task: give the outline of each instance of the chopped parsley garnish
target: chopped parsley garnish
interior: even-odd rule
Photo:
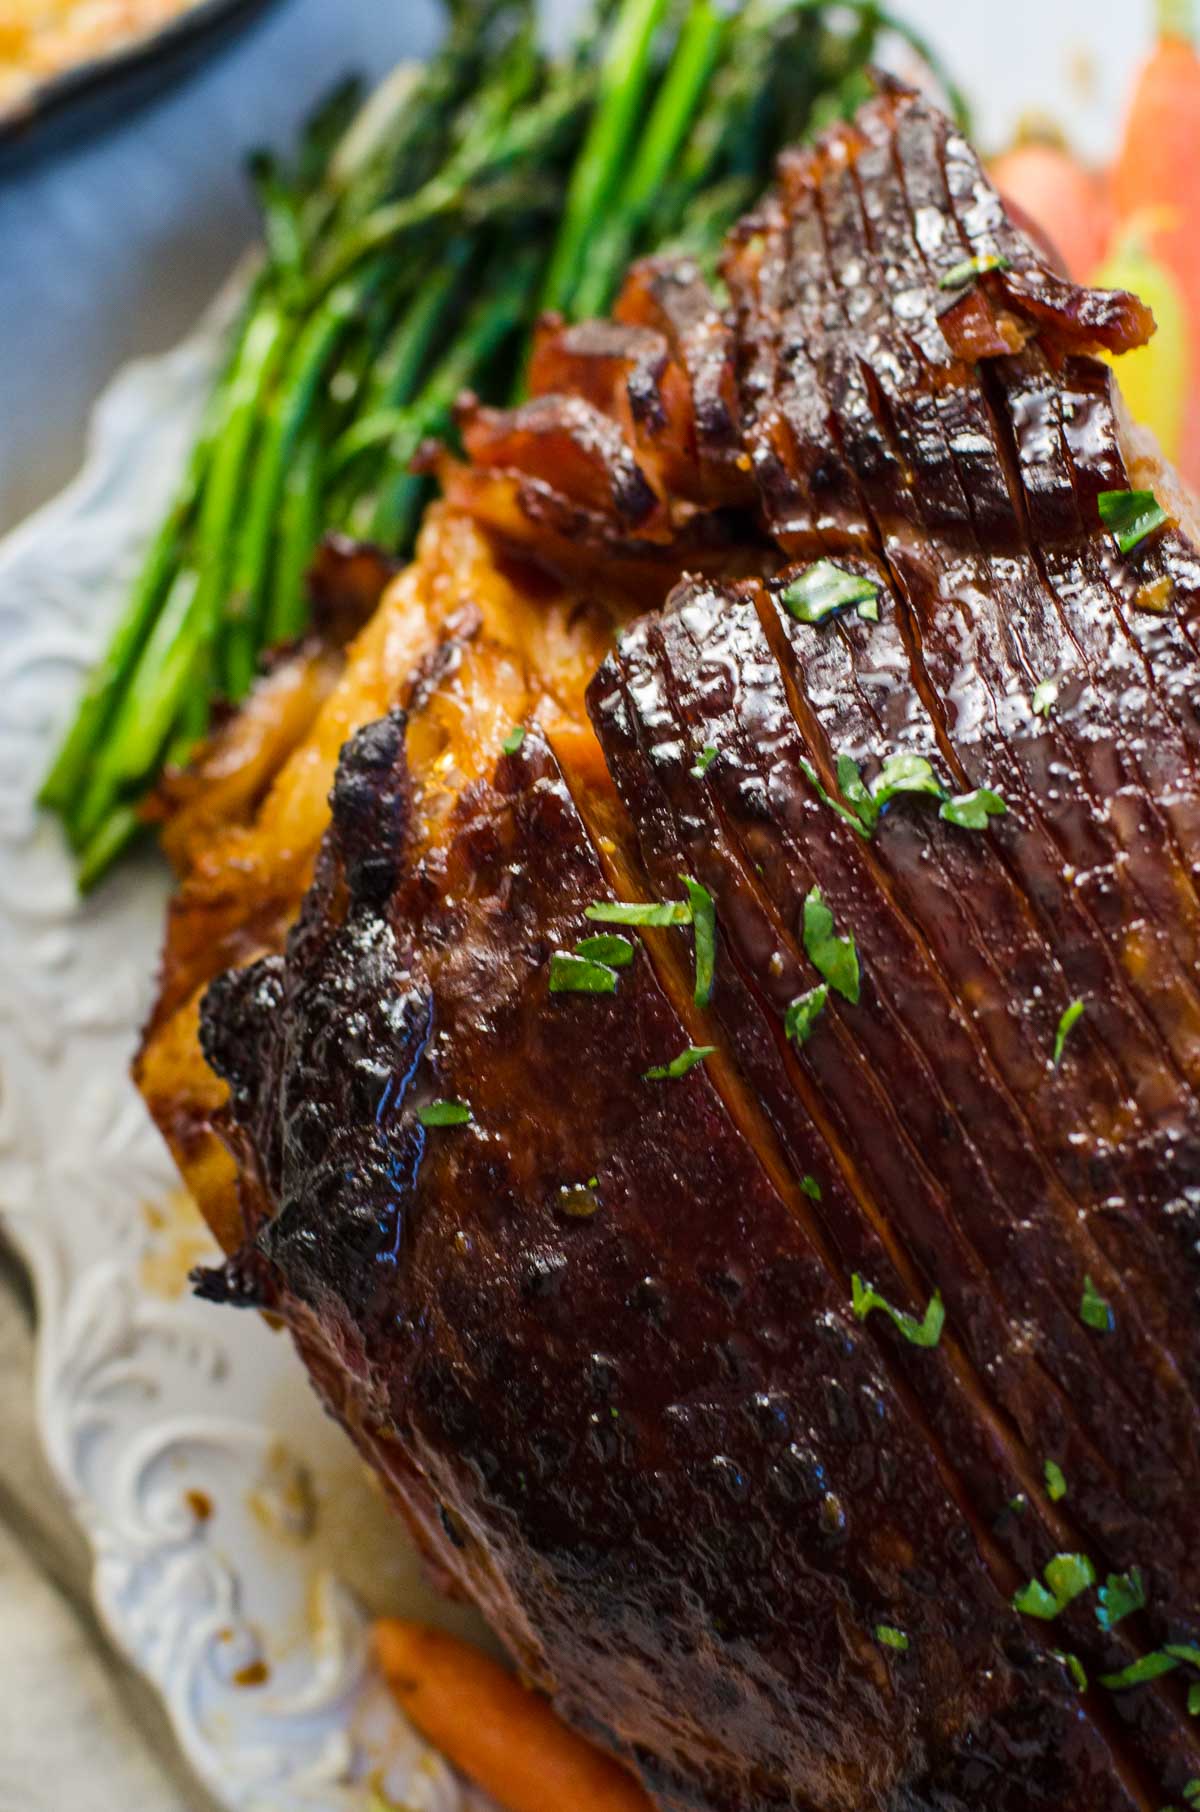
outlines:
[[[1083,1291],[1079,1311],[1080,1320],[1086,1325],[1100,1332],[1109,1333],[1113,1331],[1115,1324],[1115,1318],[1110,1304],[1096,1289],[1090,1275],[1085,1275]]]
[[[1200,1646],[1193,1644],[1166,1644],[1164,1652],[1177,1661],[1186,1663],[1200,1670]]]
[[[899,1652],[906,1652],[909,1647],[909,1636],[895,1626],[880,1624],[875,1627],[874,1634],[877,1641],[883,1646]]]
[[[871,834],[859,815],[831,795],[823,785],[814,766],[805,758],[801,757],[799,763],[801,770],[824,804],[845,822],[861,837],[865,839]]]
[[[806,624],[819,625],[841,610],[876,600],[881,587],[876,581],[844,570],[826,558],[812,565],[786,586],[781,595],[783,604],[795,619]]]
[[[1111,1631],[1126,1616],[1144,1607],[1147,1601],[1144,1582],[1140,1569],[1134,1565],[1127,1574],[1109,1574],[1106,1583],[1098,1591],[1099,1604],[1096,1609],[1096,1619],[1102,1630]]]
[[[1183,1791],[1183,1796],[1188,1805],[1193,1807],[1200,1806],[1200,1777],[1194,1777],[1185,1784]]]
[[[808,955],[827,983],[852,1004],[857,1004],[860,997],[860,970],[855,943],[852,936],[839,937],[834,934],[834,919],[818,887],[814,887],[805,900],[803,916],[803,942]]]
[[[1054,1658],[1064,1665],[1077,1688],[1081,1692],[1086,1692],[1088,1685],[1088,1680],[1086,1672],[1078,1657],[1073,1654],[1060,1651],[1052,1651]]]
[[[706,1007],[711,999],[714,978],[716,921],[715,906],[711,893],[700,883],[688,876],[682,874],[679,878],[687,891],[694,936],[695,981],[694,1000],[698,1007]]]
[[[1111,490],[1098,494],[1097,504],[1101,521],[1114,537],[1120,551],[1127,554],[1140,544],[1142,540],[1167,521],[1167,513],[1159,504],[1151,490]]]
[[[1048,1621],[1057,1616],[1060,1607],[1054,1595],[1036,1579],[1032,1579],[1013,1596],[1012,1605],[1021,1614]]]
[[[1187,1708],[1189,1716],[1200,1716],[1200,1684],[1193,1684],[1188,1689]]]
[[[969,793],[946,799],[941,806],[939,816],[945,821],[960,827],[975,831],[987,830],[989,818],[1008,812],[1006,802],[995,792],[986,788],[978,788]]]
[[[976,254],[958,263],[945,272],[939,280],[938,287],[943,290],[953,290],[965,287],[980,276],[992,272],[1011,269],[1011,260],[1001,254]]]
[[[549,987],[551,993],[581,993],[601,995],[615,993],[617,985],[617,974],[608,964],[580,955],[557,951],[551,956]]]
[[[1068,1036],[1085,1011],[1085,1001],[1080,998],[1071,1002],[1061,1015],[1056,1032],[1053,1054],[1053,1066],[1056,1070],[1061,1062]]]
[[[1163,1649],[1143,1656],[1116,1673],[1100,1676],[1100,1683],[1110,1690],[1122,1690],[1154,1680],[1172,1671],[1178,1664],[1177,1659]]]
[[[868,788],[853,757],[843,751],[837,757],[837,777],[844,804],[825,789],[811,763],[802,757],[799,766],[824,803],[865,839],[871,836],[883,811],[894,798],[904,793],[923,794],[944,800],[946,791],[937,780],[928,761],[922,756],[903,752],[887,756],[874,783]]]
[[[575,952],[578,956],[614,969],[626,968],[632,964],[634,956],[633,945],[628,938],[615,934],[598,934],[582,940],[575,946]]]
[[[1061,1606],[1066,1606],[1096,1583],[1095,1567],[1087,1556],[1075,1553],[1061,1553],[1054,1556],[1044,1567],[1045,1580]]]
[[[873,623],[878,623],[880,619],[879,607],[877,599],[872,599],[861,604],[857,607],[856,614],[862,620]]]
[[[504,755],[514,755],[519,751],[526,737],[526,731],[524,727],[514,727],[501,745]]]
[[[1032,708],[1034,715],[1048,718],[1058,698],[1059,688],[1057,680],[1047,679],[1038,683],[1034,690],[1032,698]]]
[[[418,1110],[418,1119],[421,1125],[427,1128],[456,1126],[470,1123],[473,1117],[471,1107],[463,1102],[447,1100],[442,1100],[428,1104]]]
[[[1065,1476],[1060,1466],[1052,1459],[1048,1459],[1045,1463],[1045,1476],[1047,1495],[1053,1503],[1059,1501],[1067,1495],[1067,1484]]]
[[[717,756],[718,750],[716,745],[706,745],[690,770],[694,777],[703,778]]]
[[[592,922],[618,925],[660,927],[689,924],[692,916],[690,905],[683,901],[661,902],[612,902],[600,901],[586,907],[584,916]]]
[[[869,837],[873,830],[879,814],[879,807],[864,783],[858,766],[851,756],[843,752],[838,755],[837,762],[838,785],[852,812],[856,815],[863,834]]]
[[[919,1322],[913,1315],[895,1308],[856,1273],[852,1277],[852,1311],[861,1322],[874,1310],[879,1310],[888,1316],[907,1341],[919,1347],[932,1348],[938,1344],[945,1322],[945,1311],[940,1291],[934,1291],[923,1318]]]
[[[708,1046],[702,1047],[690,1046],[665,1065],[652,1067],[644,1073],[643,1080],[671,1080],[683,1077],[693,1068],[715,1052],[716,1047]]]
[[[785,1029],[787,1037],[801,1045],[807,1040],[826,1005],[829,991],[827,984],[820,984],[792,1002],[786,1010],[785,1019]]]
[[[818,1181],[810,1174],[806,1174],[801,1178],[800,1187],[803,1193],[811,1199],[818,1202],[822,1200],[822,1189]]]
[[[1075,1553],[1058,1553],[1044,1567],[1045,1585],[1034,1577],[1014,1595],[1012,1602],[1015,1609],[1025,1615],[1049,1621],[1096,1582],[1095,1568],[1087,1556]]]
[[[921,794],[943,799],[946,792],[935,776],[928,760],[916,754],[901,752],[887,757],[877,778],[870,789],[870,796],[877,816],[893,798],[903,794]]]

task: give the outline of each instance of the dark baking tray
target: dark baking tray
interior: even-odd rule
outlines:
[[[132,108],[155,97],[278,0],[202,0],[160,28],[101,58],[74,66],[38,86],[8,110],[0,110],[0,174],[84,134],[94,132],[123,118]]]

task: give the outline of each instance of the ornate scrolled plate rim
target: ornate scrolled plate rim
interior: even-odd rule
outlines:
[[[225,301],[190,342],[122,373],[98,405],[85,468],[69,489],[0,545],[0,1217],[33,1277],[38,1308],[37,1421],[48,1459],[91,1548],[96,1609],[115,1646],[139,1667],[161,1695],[184,1755],[217,1802],[232,1812],[354,1812],[377,1792],[415,1812],[483,1812],[488,1802],[462,1784],[403,1721],[369,1662],[366,1612],[307,1540],[312,1505],[336,1501],[348,1459],[343,1437],[322,1416],[288,1344],[255,1317],[216,1312],[181,1289],[184,1259],[201,1255],[203,1235],[127,1072],[141,1016],[149,999],[166,882],[152,858],[131,865],[81,907],[58,829],[38,815],[33,797],[55,736],[118,607],[140,544],[165,506],[210,378]],[[417,1585],[395,1611],[438,1615]],[[385,1542],[406,1543],[382,1503]],[[167,1290],[164,1266],[180,1274]]]

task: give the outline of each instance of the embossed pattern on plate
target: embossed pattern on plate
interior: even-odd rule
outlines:
[[[218,1803],[241,1812],[340,1812],[366,1807],[376,1786],[411,1812],[485,1812],[489,1802],[463,1785],[402,1720],[368,1662],[366,1612],[341,1563],[353,1556],[376,1607],[469,1628],[471,1614],[443,1605],[424,1583],[404,1531],[371,1489],[340,1432],[322,1416],[288,1343],[254,1316],[235,1316],[194,1302],[184,1286],[187,1266],[211,1247],[126,1072],[156,963],[167,880],[153,858],[128,866],[81,908],[57,826],[38,817],[32,800],[55,736],[122,600],[140,546],[166,503],[213,367],[213,321],[190,343],[122,374],[98,407],[86,469],[71,489],[0,546],[0,1212],[34,1277],[39,1313],[38,1421],[54,1469],[93,1550],[95,1603],[112,1638],[160,1691],[185,1754]]]

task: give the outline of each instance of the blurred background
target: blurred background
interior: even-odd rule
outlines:
[[[0,166],[0,533],[67,482],[80,461],[90,406],[114,370],[132,357],[163,350],[183,336],[203,311],[255,231],[255,217],[241,169],[243,154],[260,143],[287,148],[316,99],[348,70],[378,76],[402,57],[425,55],[437,40],[440,14],[431,0],[279,0],[200,68],[93,136]],[[1060,121],[1077,147],[1098,161],[1111,153],[1136,63],[1150,40],[1150,8],[1139,4],[1097,7],[1093,0],[1005,0],[1002,8],[972,0],[902,0],[897,10],[925,30],[970,95],[980,141],[989,152],[1002,148],[1025,116],[1042,113]],[[548,25],[559,33],[577,9],[571,0],[547,0]]]

